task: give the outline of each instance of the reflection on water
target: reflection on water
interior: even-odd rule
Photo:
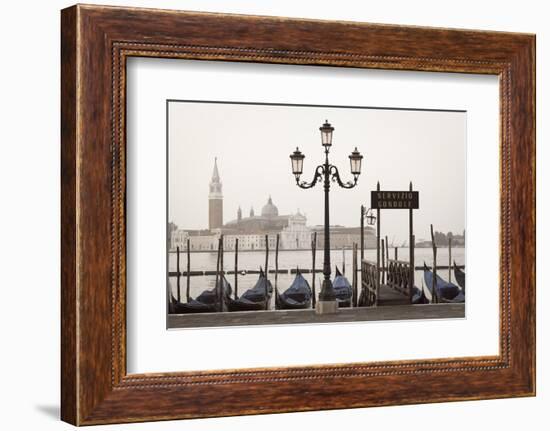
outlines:
[[[287,251],[279,251],[279,262],[278,267],[285,270],[298,268],[311,269],[312,265],[312,252],[307,250]],[[265,265],[265,253],[261,251],[240,251],[238,257],[238,270],[258,270]],[[216,270],[217,252],[205,253],[191,253],[191,271],[211,271]],[[351,282],[352,278],[352,250],[331,250],[332,272],[337,265],[342,272],[344,259],[345,261],[345,274]],[[190,287],[191,297],[195,297],[205,290],[213,287],[215,283],[215,276],[191,276],[190,281]],[[416,248],[415,253],[415,266],[421,266],[424,262],[431,267],[433,260],[432,248]],[[238,288],[239,294],[254,286],[258,278],[258,274],[248,274],[246,275],[238,275]],[[290,286],[294,278],[294,274],[278,274],[277,285],[279,291],[283,291]],[[464,248],[452,248],[451,252],[452,260],[459,265],[465,265],[465,257]],[[228,251],[224,253],[224,270],[229,271],[234,271],[234,252]],[[448,249],[438,248],[437,265],[448,265]],[[409,248],[398,248],[398,260],[409,261]],[[323,250],[318,250],[316,254],[316,269],[321,271],[323,262]],[[176,253],[169,253],[169,271],[176,271]],[[365,258],[376,263],[376,249],[365,250]],[[185,272],[187,264],[185,253],[180,253],[180,270]],[[185,299],[186,278],[181,276],[180,280],[181,298]],[[420,288],[423,278],[422,271],[415,271],[415,284]],[[268,267],[271,271],[275,269],[274,252],[270,251]],[[316,273],[316,292],[319,293],[322,277],[322,273]],[[176,277],[169,277],[172,293],[176,296]],[[449,275],[449,270],[439,270],[437,274],[447,281]],[[227,278],[231,285],[234,286],[234,274],[228,274]],[[303,274],[309,283],[312,284],[312,274]],[[269,278],[275,287],[275,274],[270,274]],[[456,284],[453,272],[451,269],[451,281]],[[390,252],[390,258],[394,257],[393,248]]]

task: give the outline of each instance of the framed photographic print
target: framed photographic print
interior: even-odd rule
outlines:
[[[78,425],[358,407],[535,395],[535,238],[534,35],[79,5],[62,12],[62,420]]]
[[[167,100],[168,170],[168,328],[256,324],[280,324],[389,319],[464,317],[465,289],[465,210],[466,112],[445,110],[174,100]],[[445,265],[436,265],[436,278],[423,265],[434,260],[433,242],[415,238],[414,223],[431,236],[429,217],[444,220],[445,233],[434,232],[434,243],[445,248]],[[342,162],[342,174],[332,160],[343,153],[338,147],[347,141],[356,142]],[[317,167],[310,165],[303,154],[316,154],[321,161]],[[381,190],[380,181],[401,187],[402,191]],[[412,304],[456,304],[433,307],[399,307]],[[420,212],[419,191],[413,191],[411,178],[422,192],[423,204]],[[329,178],[327,195],[323,199],[325,175]],[[320,307],[337,306],[338,312],[328,312]],[[400,156],[389,157],[388,146]],[[440,158],[452,161],[452,171]],[[437,276],[437,270],[445,270],[445,278]],[[301,144],[302,150],[292,148],[291,143]],[[304,165],[313,171],[306,175]],[[323,117],[330,117],[335,126]]]

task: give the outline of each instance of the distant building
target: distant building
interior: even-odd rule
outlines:
[[[437,247],[448,247],[449,239],[452,247],[465,247],[465,229],[461,235],[457,234],[453,234],[452,232],[445,233],[437,231],[434,232],[434,239]],[[420,239],[415,243],[415,247],[420,248],[432,248],[432,241],[430,240]]]
[[[187,240],[189,240],[190,248],[191,251],[208,251],[217,250],[218,246],[218,241],[219,235],[214,234],[208,230],[183,230],[179,229],[172,234],[172,250],[176,250],[178,246],[182,250],[187,250]]]
[[[265,250],[265,244],[266,236],[262,234],[224,234],[224,250],[234,250],[236,247],[236,241],[238,238],[239,250]],[[276,235],[268,235],[268,244],[270,249],[275,249],[276,245]]]
[[[262,208],[261,215],[256,216],[253,208],[251,208],[249,217],[242,217],[242,212],[239,207],[237,214],[237,218],[223,225],[222,230],[224,234],[274,234],[279,233],[282,229],[288,225],[290,215],[279,215],[278,209],[273,202],[270,195],[267,202]]]
[[[169,222],[167,228],[167,238],[169,250],[170,249],[176,248],[175,247],[173,243],[173,234],[178,230],[178,226],[172,222]]]
[[[312,235],[312,230],[306,226],[307,217],[298,211],[297,213],[288,217],[288,225],[282,229],[280,237],[282,249],[308,249],[311,247]]]
[[[217,157],[215,160],[212,178],[209,187],[209,229],[212,230],[222,227],[223,223],[223,199],[222,186],[217,165]]]
[[[170,247],[171,250],[176,250],[178,246],[180,249],[184,249],[184,245],[186,248],[187,239],[189,236],[188,232],[180,229],[178,229],[171,232],[171,236]]]
[[[330,226],[330,243],[331,249],[340,249],[342,248],[351,249],[354,243],[356,243],[360,249],[361,243],[361,227],[356,227]],[[371,227],[365,225],[364,232],[365,249],[372,249],[376,248],[376,235],[375,230]],[[317,238],[316,245],[317,249],[324,249],[324,226],[316,226],[312,228],[314,232],[317,232]]]
[[[246,250],[265,249],[265,236],[268,235],[268,244],[270,248],[276,248],[276,235],[280,233],[280,241],[279,245],[280,249],[308,249],[311,245],[311,229],[306,226],[307,217],[299,212],[288,215],[279,215],[279,210],[274,203],[270,195],[267,202],[262,208],[260,215],[256,216],[253,208],[251,208],[249,217],[242,218],[242,211],[240,207],[237,212],[237,218],[223,225],[221,231],[224,235],[224,246],[228,249],[234,249],[237,237],[239,240],[239,249]]]

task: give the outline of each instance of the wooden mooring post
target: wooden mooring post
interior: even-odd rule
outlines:
[[[190,272],[191,274],[190,265],[190,238],[188,238],[187,241],[187,265],[186,286],[186,299],[188,303],[190,300]]]
[[[413,227],[413,211],[412,207],[409,211],[409,261],[410,265],[409,284],[409,302],[412,303],[413,292],[415,268],[414,255],[415,241],[415,237]],[[413,188],[412,181],[410,181],[409,187],[409,191],[412,192]]]
[[[374,305],[378,305],[380,294],[380,234],[381,234],[380,230],[381,226],[380,219],[380,209],[378,206],[376,210],[377,214],[376,220],[377,224],[377,266],[376,289],[376,300]],[[380,190],[380,183],[378,180],[377,185],[377,192],[381,191]]]
[[[221,251],[220,262],[220,272],[222,281],[222,283],[225,275],[224,268],[224,244],[223,233],[220,238],[220,247]]]
[[[279,246],[280,236],[278,233],[276,236],[276,240],[275,259],[275,290],[277,293],[278,279],[278,264]]]
[[[218,285],[220,268],[221,246],[221,238],[219,238],[218,241],[218,250],[217,259],[216,270],[215,285],[214,292],[218,293],[218,311],[222,311],[223,309],[222,300],[223,298],[221,293],[222,289],[218,289]]]
[[[220,311],[224,311],[224,298],[225,300],[224,295],[225,294],[224,287],[225,276],[224,265],[224,242],[223,233],[220,238],[220,250],[221,248],[220,257],[220,281],[219,279],[220,287]]]
[[[452,243],[452,239],[450,236],[448,239],[448,267],[449,265],[448,274],[448,282],[451,283],[451,270],[452,254],[451,247]]]
[[[360,252],[360,256],[362,262],[364,258],[364,221],[366,213],[366,207],[363,205],[361,205],[360,226]]]
[[[268,267],[269,249],[268,236],[266,233],[265,238],[265,263],[264,270],[267,278],[268,271]]]
[[[315,309],[316,305],[316,295],[315,274],[316,252],[317,236],[317,232],[313,232],[312,246],[311,244],[312,250],[312,308]]]
[[[415,257],[414,253],[415,247],[415,235],[413,234],[411,235],[410,236],[410,242],[409,246],[410,250],[410,274],[409,295],[409,299],[412,304],[413,291],[415,280]]]
[[[345,276],[346,271],[345,270],[346,265],[345,256],[345,248],[346,247],[342,246],[342,274]]]
[[[234,299],[237,300],[238,298],[238,252],[239,240],[237,237],[235,240],[235,251],[234,272]]]
[[[387,273],[389,265],[389,245],[388,238],[389,237],[385,236],[385,245],[386,263],[386,273]],[[387,280],[387,276],[386,274],[386,278]]]
[[[383,238],[382,241],[382,272],[381,276],[382,280],[382,284],[386,284],[386,248],[385,243]]]
[[[366,207],[363,205],[361,205],[360,212],[360,262],[363,262],[364,258],[364,221],[366,214]],[[361,286],[363,289],[364,278],[363,271],[361,271]]]
[[[269,237],[266,233],[265,238],[265,254],[266,252],[265,259],[265,274],[266,280],[267,282],[269,271],[269,266],[268,268],[269,262],[269,244],[268,239],[269,241]],[[266,299],[268,296],[268,284],[266,281],[265,286],[265,291]],[[266,301],[266,310],[269,310],[270,306],[270,301]]]
[[[177,280],[177,301],[181,303],[180,284],[180,278],[181,274],[180,269],[180,250],[179,246],[177,246],[176,251],[177,251],[176,260]]]
[[[436,276],[437,268],[437,248],[433,228],[433,224],[430,225],[432,243],[433,257],[432,280],[432,303],[438,303],[439,301],[437,290]]]
[[[352,264],[353,273],[352,280],[352,291],[353,299],[352,303],[353,307],[357,307],[358,297],[357,299],[357,294],[359,290],[357,286],[357,279],[358,281],[357,272],[357,243],[355,242],[353,243]]]

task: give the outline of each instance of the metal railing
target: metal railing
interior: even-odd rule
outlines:
[[[387,272],[386,285],[395,290],[407,296],[409,296],[412,288],[411,283],[411,268],[409,262],[392,259],[388,260]]]
[[[372,306],[377,304],[379,274],[376,263],[370,262],[362,259],[361,264],[361,295],[359,299],[359,306]]]

